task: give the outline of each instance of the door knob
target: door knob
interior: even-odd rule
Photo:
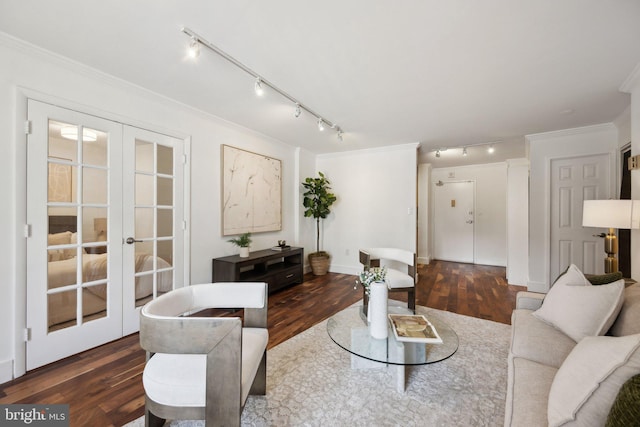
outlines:
[[[468,224],[472,224],[473,222],[473,220],[467,220],[466,223]]]
[[[132,237],[128,237],[125,241],[125,243],[129,244],[133,244],[135,242],[142,242],[142,240],[137,240]]]

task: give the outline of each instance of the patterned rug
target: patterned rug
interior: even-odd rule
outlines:
[[[442,362],[408,369],[406,390],[403,394],[396,391],[395,370],[384,368],[352,369],[350,354],[336,345],[328,336],[325,321],[294,337],[268,351],[267,380],[267,396],[248,398],[242,417],[242,426],[503,426],[506,389],[507,358],[510,335],[510,326],[494,322],[431,309],[432,313],[449,324],[459,335],[459,349],[453,356]],[[204,421],[170,421],[170,427],[199,427],[204,425]],[[129,423],[127,427],[144,426],[144,417]]]

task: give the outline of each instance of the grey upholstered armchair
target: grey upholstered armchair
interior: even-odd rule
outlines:
[[[408,308],[415,312],[415,307],[416,303],[415,296],[416,275],[417,263],[416,254],[406,250],[394,248],[368,248],[359,250],[359,259],[365,270],[374,267],[386,266],[387,272],[386,282],[389,294],[398,293],[407,293],[408,304]],[[363,304],[366,310],[368,304],[368,297],[363,289]]]
[[[141,347],[149,353],[143,375],[146,426],[162,425],[165,419],[204,419],[207,426],[227,426],[240,425],[241,414],[248,394],[266,394],[266,350],[268,342],[267,317],[267,283],[215,283],[189,286],[171,291],[146,304],[141,311],[140,339]],[[244,308],[244,327],[239,317],[189,317],[189,315],[208,308]]]

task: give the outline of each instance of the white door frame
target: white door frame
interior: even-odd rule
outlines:
[[[28,109],[26,100],[31,99],[111,120],[163,134],[184,140],[185,161],[184,170],[184,217],[186,221],[183,250],[185,267],[183,281],[185,285],[190,284],[190,224],[190,199],[191,189],[190,180],[191,136],[157,126],[151,126],[146,122],[104,111],[98,108],[48,95],[33,89],[18,86],[15,90],[16,107],[14,121],[14,129],[16,141],[15,162],[16,167],[14,199],[15,213],[14,234],[15,250],[16,272],[14,280],[14,298],[13,377],[18,378],[26,373],[26,342],[25,338],[26,322],[27,243],[25,235],[25,228],[27,221],[27,135],[25,131],[25,124]]]

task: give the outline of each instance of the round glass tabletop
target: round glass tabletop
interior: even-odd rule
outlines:
[[[415,314],[424,315],[433,326],[442,340],[442,343],[437,344],[397,341],[389,321],[388,339],[374,339],[369,333],[366,317],[363,313],[363,306],[354,306],[340,312],[328,319],[327,326],[328,334],[334,342],[348,352],[366,359],[378,362],[397,365],[420,365],[438,362],[446,359],[457,351],[459,342],[458,337],[454,330],[438,317],[437,313],[424,307],[417,306]],[[405,307],[388,305],[388,314],[414,314]]]

